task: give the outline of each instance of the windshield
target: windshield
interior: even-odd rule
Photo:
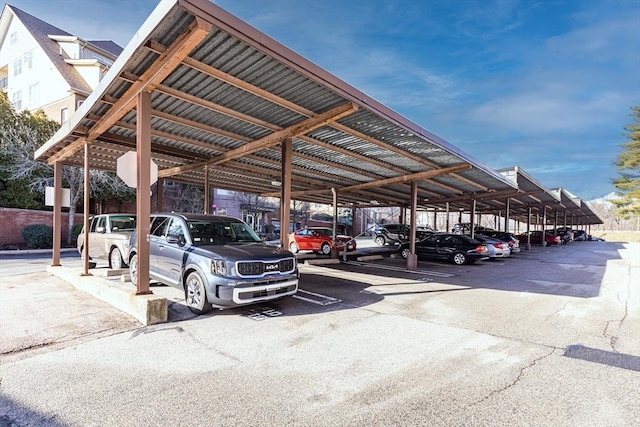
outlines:
[[[187,221],[190,234],[193,245],[197,246],[212,245],[223,245],[233,243],[262,242],[261,238],[246,224],[242,222],[226,222],[199,220],[195,221]]]

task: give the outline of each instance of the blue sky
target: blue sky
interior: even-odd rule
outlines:
[[[562,187],[588,201],[615,190],[610,181],[618,175],[613,163],[625,140],[624,127],[632,122],[631,107],[640,104],[640,0],[351,0],[347,1],[325,0],[218,0],[213,2],[355,87],[491,167],[498,169],[519,166],[548,188]],[[156,0],[13,0],[8,3],[84,39],[112,39],[124,47],[157,4]]]

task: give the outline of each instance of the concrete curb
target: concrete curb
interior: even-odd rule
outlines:
[[[54,250],[50,249],[29,249],[23,250],[17,249],[15,250],[0,250],[0,256],[9,255],[9,256],[14,255],[23,255],[44,254],[52,254]],[[75,248],[62,248],[60,253],[69,253],[73,252],[77,253],[79,251]]]
[[[145,326],[155,324],[168,322],[168,306],[166,298],[152,294],[144,295],[136,295],[135,289],[130,283],[126,284],[92,275],[84,276],[77,270],[59,266],[49,266],[46,271],[69,283],[76,288],[89,294],[111,305],[132,316]]]

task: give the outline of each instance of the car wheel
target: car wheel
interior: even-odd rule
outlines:
[[[84,252],[84,248],[81,248],[80,251],[81,261],[83,267],[84,265],[84,259],[85,257]],[[95,268],[96,267],[96,263],[91,261],[91,259],[89,256],[89,263],[88,268],[91,269]]]
[[[457,265],[462,265],[467,263],[467,257],[464,253],[460,252],[457,252],[453,254],[452,258],[452,262]]]
[[[326,242],[324,242],[320,247],[320,251],[323,255],[327,255],[331,254],[331,245]]]
[[[375,241],[375,242],[378,246],[382,246],[385,245],[386,242],[384,237],[382,236],[376,236]]]
[[[198,315],[206,313],[211,309],[211,305],[207,300],[206,292],[203,279],[201,277],[197,272],[191,272],[187,277],[185,284],[185,297],[186,303],[190,311]]]
[[[112,269],[120,269],[124,267],[125,265],[121,254],[118,248],[113,248],[110,253],[109,258],[109,267]]]
[[[137,286],[137,268],[138,270],[137,261],[137,254],[133,254],[130,260],[129,265],[129,272],[131,283],[135,286]]]
[[[410,254],[410,249],[408,248],[404,248],[401,250],[401,254],[402,258],[407,259],[409,259],[408,258]]]
[[[291,242],[289,246],[289,250],[293,253],[298,253],[299,249],[298,245],[294,242]]]

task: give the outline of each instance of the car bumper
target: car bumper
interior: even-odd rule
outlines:
[[[216,308],[231,308],[277,299],[297,293],[298,289],[299,279],[297,274],[293,274],[276,280],[258,280],[249,282],[243,281],[228,281],[224,283],[215,283],[209,286],[207,290],[208,301]]]

